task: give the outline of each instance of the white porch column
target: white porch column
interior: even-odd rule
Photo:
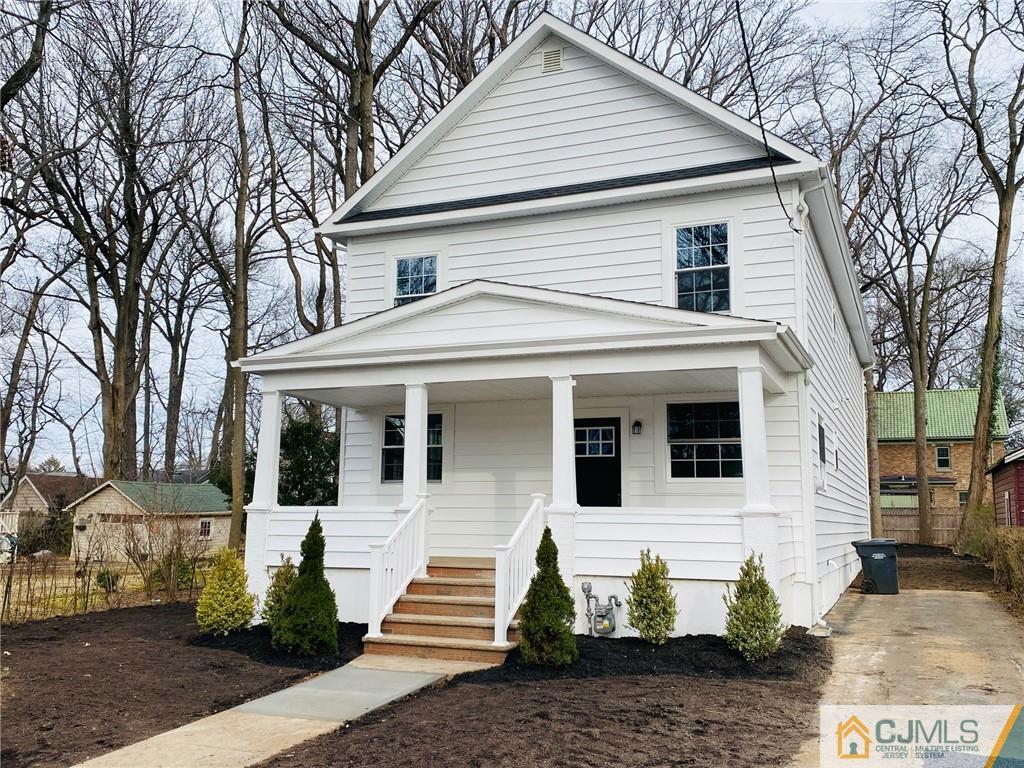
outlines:
[[[769,480],[769,465],[764,402],[763,375],[760,366],[738,367],[738,383],[741,429],[741,442],[743,473],[745,486],[745,504],[742,511],[744,556],[752,553],[763,556],[766,576],[772,586],[778,588],[778,512],[772,504]]]
[[[282,395],[278,390],[264,390],[262,394],[261,412],[252,500],[246,507],[245,566],[248,578],[248,586],[262,601],[269,583],[266,559],[266,540],[269,514],[271,509],[277,502],[281,427],[282,421]]]
[[[559,553],[559,569],[575,601],[574,584],[575,517],[578,510],[575,465],[575,445],[573,395],[574,379],[569,376],[552,377],[552,500],[547,513],[548,524]]]
[[[427,445],[428,390],[426,384],[406,384],[404,421],[405,425],[404,446],[403,489],[402,508],[411,509],[417,502],[419,494],[427,493],[426,481],[427,477]]]

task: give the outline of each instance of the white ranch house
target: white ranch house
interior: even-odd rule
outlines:
[[[722,594],[747,553],[760,553],[790,622],[809,626],[820,620],[860,569],[850,542],[869,534],[862,373],[873,355],[834,190],[823,162],[775,136],[764,145],[757,127],[546,14],[529,28],[330,219],[321,232],[347,248],[349,280],[345,325],[247,358],[238,365],[262,377],[263,397],[254,496],[248,508],[246,560],[251,586],[262,592],[282,555],[293,557],[315,511],[327,535],[327,569],[344,620],[369,621],[372,651],[479,658],[508,649],[543,524],[550,526],[559,549],[561,570],[577,602],[577,630],[586,630],[581,583],[591,581],[597,594],[619,593],[646,546],[668,560],[681,610],[677,634],[723,631]],[[315,509],[279,506],[276,491],[282,398],[290,395],[344,408],[338,506]],[[618,632],[629,634],[622,608]]]

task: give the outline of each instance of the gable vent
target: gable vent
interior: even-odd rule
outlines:
[[[563,68],[563,48],[549,50],[542,52],[542,58],[541,73],[544,74],[561,71]]]

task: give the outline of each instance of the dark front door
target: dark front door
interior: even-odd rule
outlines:
[[[580,505],[586,507],[621,507],[621,490],[620,419],[616,418],[575,419],[575,439],[577,499]]]

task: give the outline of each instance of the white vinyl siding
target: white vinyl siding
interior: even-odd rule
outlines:
[[[564,68],[557,73],[541,74],[543,43],[474,107],[469,114],[434,146],[405,174],[369,206],[369,210],[389,209],[624,177],[759,157],[764,150],[571,46],[564,46]]]
[[[803,239],[808,296],[806,308],[810,353],[815,362],[808,388],[808,431],[810,438],[810,458],[816,477],[814,496],[817,565],[823,610],[827,610],[839,596],[859,567],[851,541],[869,536],[869,512],[867,486],[865,410],[861,370],[849,355],[850,335],[841,322],[833,333],[833,316],[837,300],[827,275],[814,233],[809,226]],[[826,444],[820,451],[818,419],[822,421]],[[835,462],[837,451],[844,461]],[[823,467],[818,456],[823,454],[825,458]]]
[[[444,252],[442,288],[480,279],[637,301],[675,307],[675,228],[689,224],[728,221],[731,281],[730,315],[796,324],[796,273],[793,257],[793,236],[779,208],[773,188],[765,187],[693,195],[666,201],[640,203],[386,235],[354,237],[349,241],[349,295],[347,321],[390,308],[384,277],[389,254],[427,250]]]

